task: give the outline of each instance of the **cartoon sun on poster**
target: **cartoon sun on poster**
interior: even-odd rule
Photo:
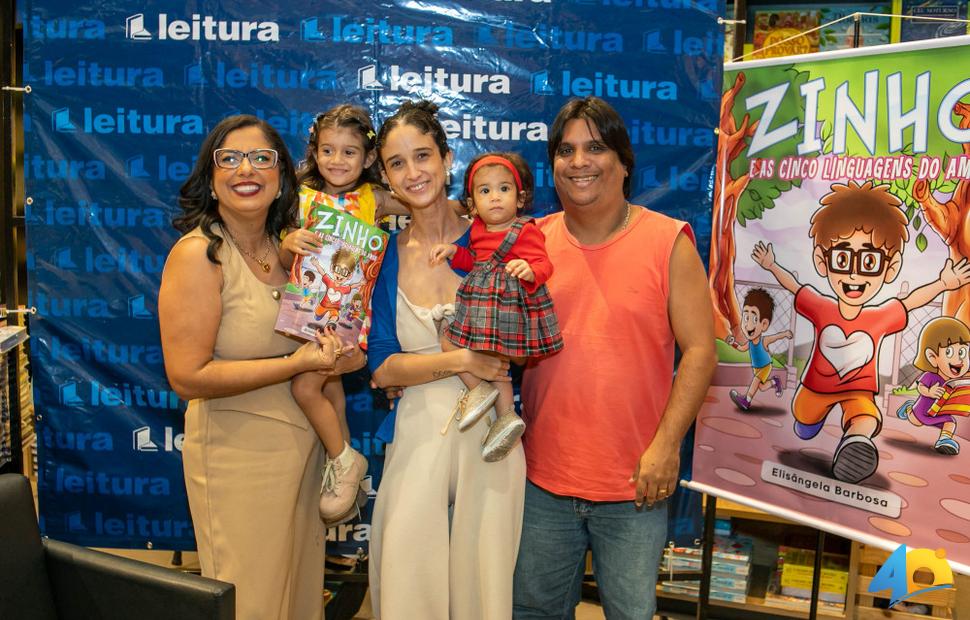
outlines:
[[[966,47],[945,47],[804,57],[804,61],[742,63],[727,66],[722,106],[710,266],[719,365],[698,420],[693,480],[807,515],[819,515],[859,532],[930,548],[970,543],[970,383],[970,118],[970,85],[953,65]]]

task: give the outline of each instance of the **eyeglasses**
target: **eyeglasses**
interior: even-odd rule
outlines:
[[[881,274],[885,267],[887,256],[881,249],[854,250],[847,248],[831,248],[826,252],[828,267],[831,272],[842,274],[850,274],[854,272],[864,276],[875,276]]]
[[[255,149],[248,152],[243,152],[238,150],[221,148],[214,151],[214,161],[217,167],[227,169],[235,169],[239,167],[244,159],[248,159],[252,167],[256,169],[269,169],[277,166],[279,156],[277,151],[273,149]]]

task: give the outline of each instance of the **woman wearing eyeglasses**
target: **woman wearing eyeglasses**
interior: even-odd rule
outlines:
[[[183,459],[187,491],[203,575],[235,583],[237,619],[320,619],[324,555],[324,530],[317,514],[322,456],[319,440],[291,395],[290,378],[307,370],[336,375],[362,367],[364,359],[358,348],[343,347],[334,336],[321,336],[318,343],[300,344],[273,331],[287,274],[278,261],[277,238],[295,219],[298,189],[293,163],[279,134],[264,121],[243,114],[222,120],[204,140],[193,172],[180,190],[179,203],[184,212],[173,223],[182,234],[166,261],[159,297],[159,315],[166,370],[170,384],[189,404],[186,414]]]

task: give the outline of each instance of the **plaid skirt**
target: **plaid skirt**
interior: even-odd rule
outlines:
[[[563,342],[551,299],[544,283],[531,294],[524,290],[519,280],[506,272],[503,263],[490,270],[487,262],[478,263],[462,282],[457,291],[455,317],[446,333],[450,341],[457,346],[473,350],[494,352],[509,357],[541,357],[561,350]]]

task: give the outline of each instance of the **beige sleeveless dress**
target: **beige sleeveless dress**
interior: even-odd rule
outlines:
[[[317,512],[322,461],[322,446],[290,393],[290,381],[223,398],[190,400],[186,413],[183,458],[186,485],[203,575],[236,584],[237,620],[312,620],[321,618],[325,532]],[[276,357],[293,352],[300,343],[273,332],[279,305],[275,288],[258,280],[230,240],[225,240],[218,253],[223,272],[222,315],[214,350],[215,360],[237,360]],[[204,236],[199,228],[179,239]],[[192,300],[184,300],[184,312],[192,312]]]
[[[389,444],[373,516],[370,545],[370,594],[376,618],[384,620],[509,620],[512,615],[512,580],[521,532],[525,481],[525,461],[522,446],[516,446],[502,462],[486,463],[481,457],[481,444],[488,427],[484,420],[462,433],[450,419],[463,385],[458,377],[451,377],[406,388],[398,404],[393,442]],[[397,335],[404,353],[430,354],[441,352],[436,322],[454,311],[453,304],[441,304],[429,309],[412,303],[400,288],[397,295]]]

